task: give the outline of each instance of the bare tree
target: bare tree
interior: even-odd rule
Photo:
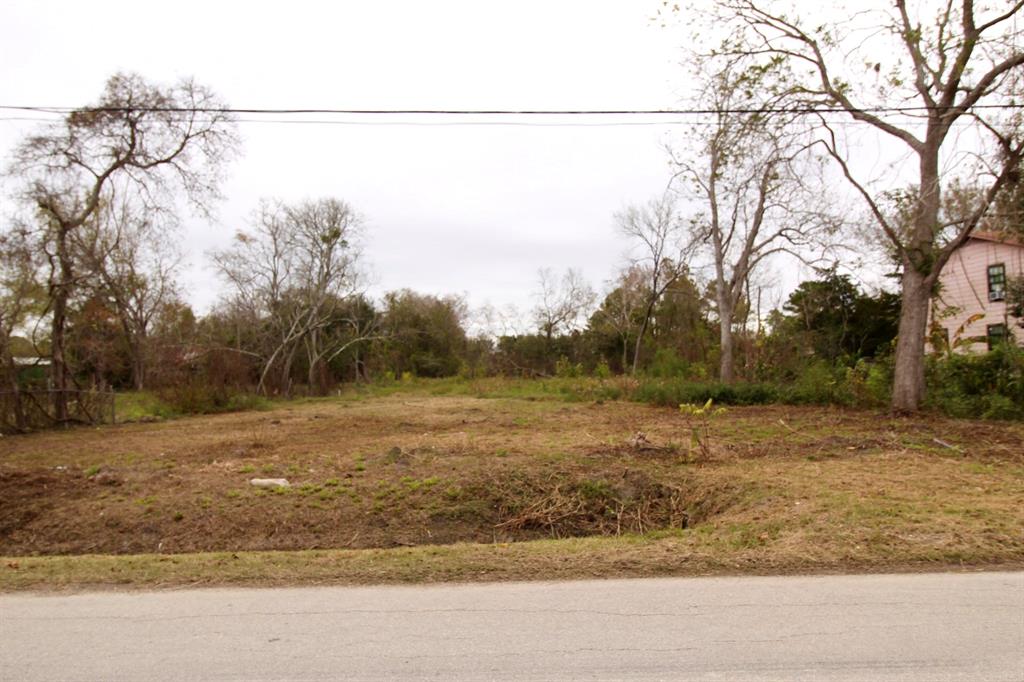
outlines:
[[[686,273],[690,246],[684,238],[684,232],[673,194],[668,192],[642,206],[630,206],[614,216],[621,232],[633,242],[634,251],[631,260],[633,266],[640,268],[647,276],[641,322],[636,338],[632,366],[632,374],[636,374],[639,363],[641,347],[655,307],[667,288],[680,276]]]
[[[1024,5],[1022,0],[977,6],[973,0],[924,2],[914,6],[904,0],[871,5],[839,20],[833,15],[817,16],[802,5],[799,12],[787,12],[783,3],[766,0],[719,0],[715,15],[739,29],[731,52],[787,61],[796,79],[788,93],[805,108],[817,112],[823,145],[856,193],[865,201],[880,231],[891,244],[902,266],[902,303],[896,352],[892,408],[897,414],[917,411],[925,393],[924,350],[929,302],[943,268],[953,252],[969,238],[1002,188],[1015,178],[1024,152],[1024,139],[1018,134],[1021,67],[1024,63],[1016,21]],[[822,110],[838,110],[854,121],[866,124],[899,146],[912,161],[902,172],[913,177],[914,194],[908,224],[898,224],[886,213],[883,199],[885,190],[906,184],[897,180],[880,190],[876,188],[877,170],[862,171],[851,159],[854,147]],[[942,190],[958,177],[979,178],[985,185],[971,211],[951,225],[941,220]],[[817,11],[832,10],[823,4]]]
[[[697,105],[710,112],[710,122],[695,128],[689,135],[689,147],[681,153],[671,153],[676,171],[673,187],[700,209],[688,225],[694,253],[706,252],[714,268],[713,283],[720,330],[720,380],[729,383],[735,379],[734,332],[738,307],[747,300],[751,276],[768,259],[780,253],[804,259],[808,250],[824,232],[834,235],[837,225],[817,203],[804,182],[815,174],[806,131],[794,126],[793,115],[759,113],[775,105],[778,63],[764,65],[745,58],[714,58],[703,61],[700,68],[704,86]]]
[[[217,195],[225,162],[234,156],[238,143],[232,118],[212,92],[188,79],[169,87],[159,87],[132,73],[111,76],[97,104],[75,111],[26,139],[16,148],[9,173],[22,183],[21,198],[39,217],[46,236],[47,256],[51,264],[50,296],[52,300],[51,345],[55,418],[62,422],[68,419],[67,395],[69,376],[65,348],[67,304],[76,280],[70,237],[117,196],[130,193],[151,212],[173,212],[177,192],[182,190],[194,207],[205,213]]]
[[[139,391],[146,387],[151,353],[149,342],[151,329],[155,319],[165,307],[179,298],[176,276],[181,263],[181,253],[173,239],[175,235],[172,227],[159,225],[128,198],[120,198],[113,204],[106,204],[73,236],[83,272],[88,278],[94,293],[110,300],[116,313],[128,347],[134,388]]]
[[[274,201],[263,201],[257,211],[253,233],[239,232],[233,246],[212,256],[220,272],[233,287],[236,304],[247,310],[253,325],[266,330],[265,343],[257,351],[262,361],[258,390],[266,391],[269,375],[275,368],[279,371],[280,387],[287,393],[290,389],[290,378],[296,356],[304,349],[308,362],[308,377],[312,386],[321,367],[355,344],[373,337],[373,327],[361,319],[347,319],[345,302],[358,293],[359,280],[357,239],[362,220],[349,205],[337,199],[322,199],[289,205]]]
[[[646,294],[646,285],[649,279],[644,267],[634,265],[623,269],[615,280],[609,283],[609,289],[600,307],[595,313],[594,320],[614,332],[622,346],[621,368],[624,373],[629,366],[629,351],[630,341],[638,331],[639,324],[638,319],[647,308],[648,298]]]
[[[534,295],[537,302],[533,310],[534,319],[541,333],[548,342],[555,334],[570,332],[580,327],[594,303],[596,294],[578,270],[568,268],[559,281],[550,269],[544,268],[538,271],[539,291]]]

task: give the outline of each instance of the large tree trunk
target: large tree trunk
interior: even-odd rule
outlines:
[[[938,227],[938,220],[941,202],[939,176],[938,144],[932,141],[920,156],[920,188],[915,210],[912,236],[903,256],[903,274],[901,282],[901,310],[895,356],[894,379],[891,407],[895,414],[909,414],[919,410],[925,395],[925,371],[924,356],[928,311],[933,287],[942,265],[937,263],[934,242]]]
[[[67,313],[67,306],[73,274],[71,258],[67,250],[67,230],[62,227],[58,227],[56,251],[59,269],[58,280],[52,288],[53,310],[51,329],[51,372],[53,416],[56,422],[63,425],[67,423],[69,418],[68,405],[68,372],[65,355],[65,333]]]
[[[132,370],[133,386],[136,391],[140,391],[144,390],[146,382],[146,369],[145,362],[142,358],[138,350],[133,352]]]
[[[131,354],[132,376],[134,389],[141,392],[147,384],[147,360],[146,356],[148,344],[144,333],[137,333],[133,339],[130,335],[129,349]]]
[[[724,383],[732,383],[734,379],[734,362],[733,321],[734,311],[730,303],[720,296],[719,301],[720,353],[720,381]]]
[[[931,278],[925,276],[912,267],[906,267],[902,280],[902,300],[895,357],[894,380],[891,407],[895,414],[908,414],[918,410],[925,396],[925,376],[924,353],[928,310],[931,294]]]

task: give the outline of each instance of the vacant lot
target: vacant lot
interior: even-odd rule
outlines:
[[[283,405],[264,411],[10,437],[0,439],[0,556],[0,585],[22,584],[34,566],[40,576],[56,568],[37,556],[227,552],[241,566],[252,556],[230,553],[258,550],[316,550],[274,561],[293,565],[277,577],[302,579],[302,563],[320,579],[339,580],[544,577],[603,574],[632,575],[718,571],[873,570],[1024,562],[1024,426],[940,419],[894,420],[877,413],[794,407],[732,408],[710,420],[703,450],[692,438],[701,418],[627,402],[595,402],[432,395],[422,390],[385,396],[345,398]],[[234,579],[222,556],[212,555],[199,581]],[[291,488],[265,491],[248,484],[256,477],[287,477]],[[323,554],[323,550],[409,548],[387,552]],[[527,540],[594,537],[609,539],[517,544]],[[113,573],[120,571],[109,559],[91,558]],[[258,580],[260,571],[250,568],[239,579]],[[435,546],[474,542],[458,551]]]

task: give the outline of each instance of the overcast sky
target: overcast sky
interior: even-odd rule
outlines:
[[[661,2],[643,0],[374,2],[370,0],[329,2],[72,2],[4,0],[0,7],[0,105],[77,106],[95,102],[107,77],[118,70],[136,71],[158,83],[192,75],[237,108],[454,109],[657,109],[675,106],[687,80],[679,49],[683,34],[651,20]],[[189,219],[184,230],[191,265],[185,277],[192,303],[205,310],[221,287],[202,254],[227,243],[263,196],[294,200],[331,196],[347,200],[367,218],[366,255],[375,270],[376,292],[407,287],[428,293],[466,293],[471,304],[529,306],[539,267],[579,268],[596,287],[613,275],[626,247],[614,230],[613,213],[627,204],[640,202],[664,190],[669,171],[663,145],[677,128],[664,125],[589,126],[421,125],[441,120],[398,117],[389,120],[349,115],[332,124],[243,122],[244,155],[232,168],[215,224]],[[4,155],[35,123],[0,119],[0,153]]]

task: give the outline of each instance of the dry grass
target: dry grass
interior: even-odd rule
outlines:
[[[0,588],[104,584],[167,584],[414,581],[754,572],[890,570],[927,566],[1016,564],[1024,559],[1024,426],[940,419],[896,420],[863,411],[783,407],[733,408],[713,422],[710,460],[692,458],[687,422],[677,411],[627,403],[564,403],[557,400],[501,399],[425,395],[422,391],[358,400],[332,400],[282,406],[269,411],[37,434],[0,440],[0,556]],[[293,488],[267,493],[247,485],[250,477],[288,477]],[[636,447],[638,431],[652,447]]]

